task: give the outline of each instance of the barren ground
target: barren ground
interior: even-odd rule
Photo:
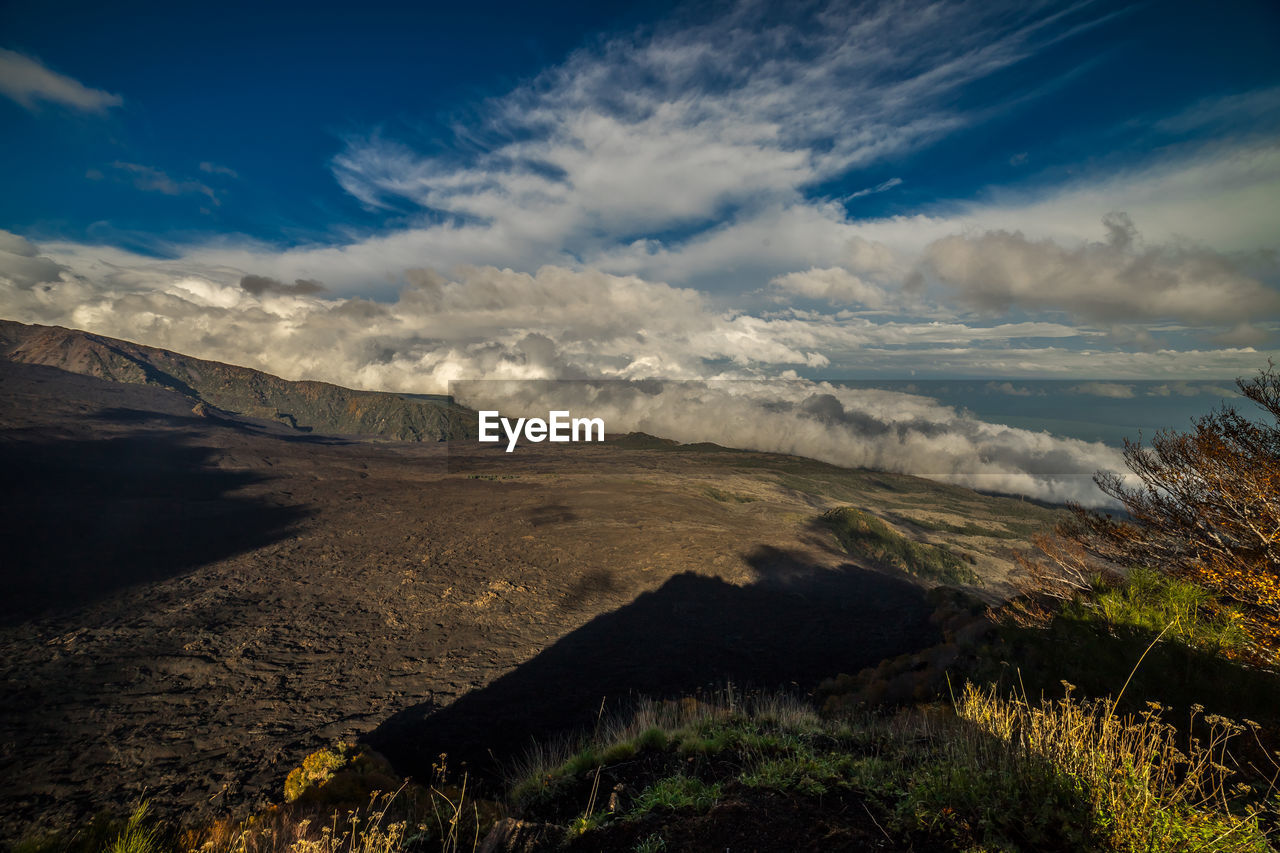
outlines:
[[[45,367],[0,363],[0,684],[0,821],[12,835],[126,805],[144,793],[161,811],[236,812],[279,797],[285,774],[309,752],[338,738],[368,737],[407,774],[423,768],[442,751],[486,774],[538,736],[585,723],[636,693],[677,694],[721,683],[808,688],[824,677],[936,642],[920,581],[852,563],[814,518],[843,502],[876,511],[919,538],[948,542],[970,554],[995,595],[1020,537],[1049,516],[1039,507],[901,476],[850,471],[795,458],[694,447],[668,449],[621,444],[504,452],[475,445],[377,443],[297,435],[273,424],[198,416],[172,391],[106,382]]]

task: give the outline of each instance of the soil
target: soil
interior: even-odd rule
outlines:
[[[863,507],[944,506],[965,519],[1008,519],[1018,504],[906,477],[849,471],[787,457],[622,442],[554,448],[530,445],[513,454],[470,443],[395,443],[317,436],[196,406],[169,390],[109,382],[48,367],[0,363],[0,784],[0,823],[10,838],[148,798],[157,811],[195,817],[247,810],[280,797],[285,776],[305,755],[338,739],[367,738],[405,774],[423,774],[440,754],[488,776],[537,738],[582,725],[637,694],[676,695],[725,683],[809,690],[823,678],[936,643],[921,582],[851,562],[815,516],[854,495]],[[995,589],[1009,542],[966,540]]]

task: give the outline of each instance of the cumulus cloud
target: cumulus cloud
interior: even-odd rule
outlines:
[[[49,258],[40,256],[38,248],[25,238],[4,230],[0,230],[0,280],[7,280],[11,286],[26,288],[41,282],[58,280],[63,267]]]
[[[813,269],[803,272],[793,272],[773,279],[770,283],[771,287],[780,294],[827,301],[828,303],[858,305],[873,309],[883,307],[888,301],[887,295],[881,287],[865,281],[842,268]]]
[[[1073,352],[1056,347],[1016,347],[1014,341],[1079,334],[1068,327],[1033,322],[981,327],[958,323],[875,321],[853,315],[790,310],[762,316],[718,308],[702,293],[636,277],[548,266],[530,274],[492,267],[463,267],[450,274],[414,269],[393,301],[376,301],[318,292],[313,281],[286,283],[273,277],[213,266],[194,273],[185,262],[106,253],[53,262],[27,239],[0,234],[0,317],[86,329],[198,356],[256,367],[289,378],[320,379],[358,388],[427,393],[446,391],[450,381],[489,378],[527,381],[560,379],[607,380],[605,387],[663,387],[657,398],[606,398],[610,429],[638,429],[676,438],[803,454],[844,465],[867,465],[1049,499],[1095,499],[1088,475],[1112,459],[1105,447],[989,424],[920,396],[850,389],[796,378],[796,371],[827,368],[836,360],[901,376],[909,366],[960,374],[1013,375],[1092,371],[1174,377],[1246,372],[1257,367],[1258,353],[1241,351],[1134,354]],[[707,382],[791,376],[788,382]]]
[[[1203,395],[1225,398],[1239,397],[1238,389],[1223,384],[1213,383],[1193,383],[1182,381],[1177,381],[1154,386],[1146,390],[1146,395],[1163,397],[1174,396],[1191,397]]]
[[[34,110],[40,102],[52,103],[89,113],[104,114],[109,108],[121,105],[124,101],[119,95],[87,87],[75,79],[51,70],[34,58],[6,49],[0,49],[0,92],[27,109]]]
[[[291,267],[265,252],[234,256],[212,253],[206,257],[152,258],[117,249],[48,243],[39,252],[51,261],[48,287],[11,287],[0,294],[0,316],[75,326],[222,360],[258,359],[250,364],[292,378],[317,378],[362,387],[430,391],[452,376],[479,376],[485,365],[511,370],[515,360],[496,357],[511,342],[536,333],[556,341],[570,360],[594,376],[706,377],[733,370],[757,373],[821,369],[851,375],[902,377],[913,371],[935,376],[1212,379],[1252,372],[1268,355],[1247,347],[1127,350],[1103,348],[1104,333],[1061,323],[1031,321],[989,324],[934,318],[873,319],[843,310],[798,310],[793,307],[771,313],[746,313],[700,292],[634,276],[548,265],[531,274],[491,266],[459,267],[451,275],[424,269],[401,274],[406,283],[379,301],[331,293],[323,294],[286,293],[269,286],[256,296],[240,286],[248,263],[264,262],[250,274],[279,281],[316,280],[315,274],[279,274]],[[381,353],[391,348],[400,355],[371,367],[330,347],[331,338],[378,338],[405,344],[368,344]],[[384,318],[380,325],[331,325],[365,315]],[[439,352],[419,364],[417,352],[426,347]],[[438,362],[453,371],[438,378],[431,371]],[[307,328],[325,329],[311,340]],[[486,353],[472,364],[467,353]],[[457,358],[439,360],[453,349]]]
[[[917,215],[855,220],[856,206],[820,195],[824,188],[866,169],[871,190],[893,159],[992,113],[959,110],[964,87],[1015,65],[1095,14],[1086,6],[1065,12],[1057,4],[988,4],[976,15],[970,5],[909,0],[898,4],[831,5],[812,28],[770,17],[755,3],[741,2],[709,22],[676,22],[587,47],[535,79],[475,108],[454,140],[391,139],[390,132],[353,135],[332,162],[333,174],[357,199],[396,210],[393,230],[339,244],[282,249],[226,240],[209,246],[163,246],[192,270],[226,266],[287,281],[322,278],[334,291],[391,298],[409,267],[484,264],[529,271],[544,265],[591,268],[723,294],[766,293],[779,276],[839,268],[895,296],[905,272],[873,274],[851,257],[859,243],[883,246],[907,269],[929,242],[974,231],[1019,230],[1030,242],[1052,239],[1064,247],[1096,237],[1098,216],[1121,207],[1140,219],[1149,240],[1167,244],[1170,234],[1190,233],[1221,250],[1273,245],[1280,228],[1280,148],[1272,140],[1234,141],[1231,148],[1174,148],[1124,174],[1090,174],[1022,196],[994,189],[979,202],[943,204]],[[1215,330],[1226,347],[1256,346],[1264,341],[1258,327],[1247,323]],[[181,179],[138,174],[139,180],[172,190],[187,183]],[[1232,255],[1240,273],[1259,277]],[[209,162],[204,175],[223,174]],[[949,320],[945,305],[934,316]]]
[[[1001,394],[1008,396],[1023,397],[1036,395],[1036,392],[1026,387],[1020,386],[1016,386],[1010,382],[1007,381],[1003,382],[990,382],[985,385],[985,389],[989,392]]]
[[[948,236],[927,246],[923,267],[963,302],[985,311],[1004,312],[1016,307],[1029,310],[1057,309],[1086,321],[1108,323],[1142,320],[1174,319],[1199,325],[1247,323],[1258,318],[1273,319],[1280,315],[1280,294],[1238,270],[1228,256],[1188,241],[1144,246],[1130,218],[1121,212],[1105,217],[1106,240],[1068,248],[1050,240],[1031,240],[1019,232],[991,231],[973,236]]]
[[[1129,384],[1106,382],[1089,382],[1074,385],[1069,389],[1071,393],[1083,395],[1097,396],[1115,399],[1132,399],[1135,395],[1135,387]]]

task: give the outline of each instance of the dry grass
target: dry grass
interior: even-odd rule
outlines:
[[[1061,700],[1032,703],[1023,698],[1002,698],[993,690],[967,686],[956,703],[957,718],[971,725],[958,727],[942,741],[939,753],[914,781],[906,804],[917,822],[932,822],[934,830],[979,842],[1021,842],[1023,847],[1040,843],[1119,851],[1270,851],[1261,819],[1273,789],[1262,794],[1232,782],[1228,744],[1247,727],[1213,716],[1188,720],[1187,731],[1202,731],[1204,736],[1187,739],[1162,717],[1163,708],[1154,702],[1141,714],[1120,716],[1112,699],[1076,700],[1069,694]]]
[[[1277,801],[1273,789],[1236,783],[1229,745],[1250,727],[1197,712],[1179,728],[1164,719],[1162,707],[1153,703],[1142,713],[1120,716],[1112,700],[1063,699],[1037,702],[967,685],[952,706],[921,706],[889,716],[823,718],[804,703],[786,696],[734,697],[731,691],[706,699],[642,703],[631,718],[601,722],[593,736],[533,753],[511,781],[516,808],[532,808],[542,820],[575,820],[578,835],[608,820],[625,820],[658,804],[688,810],[696,803],[687,788],[708,789],[723,783],[817,798],[841,790],[861,793],[903,844],[919,838],[972,851],[1060,851],[1265,853]],[[658,780],[641,779],[637,798],[620,815],[558,814],[605,768],[615,776],[645,764]]]

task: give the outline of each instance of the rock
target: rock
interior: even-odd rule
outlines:
[[[480,844],[477,853],[533,853],[557,846],[554,842],[561,830],[552,824],[527,822],[511,818],[505,818],[496,823]]]

